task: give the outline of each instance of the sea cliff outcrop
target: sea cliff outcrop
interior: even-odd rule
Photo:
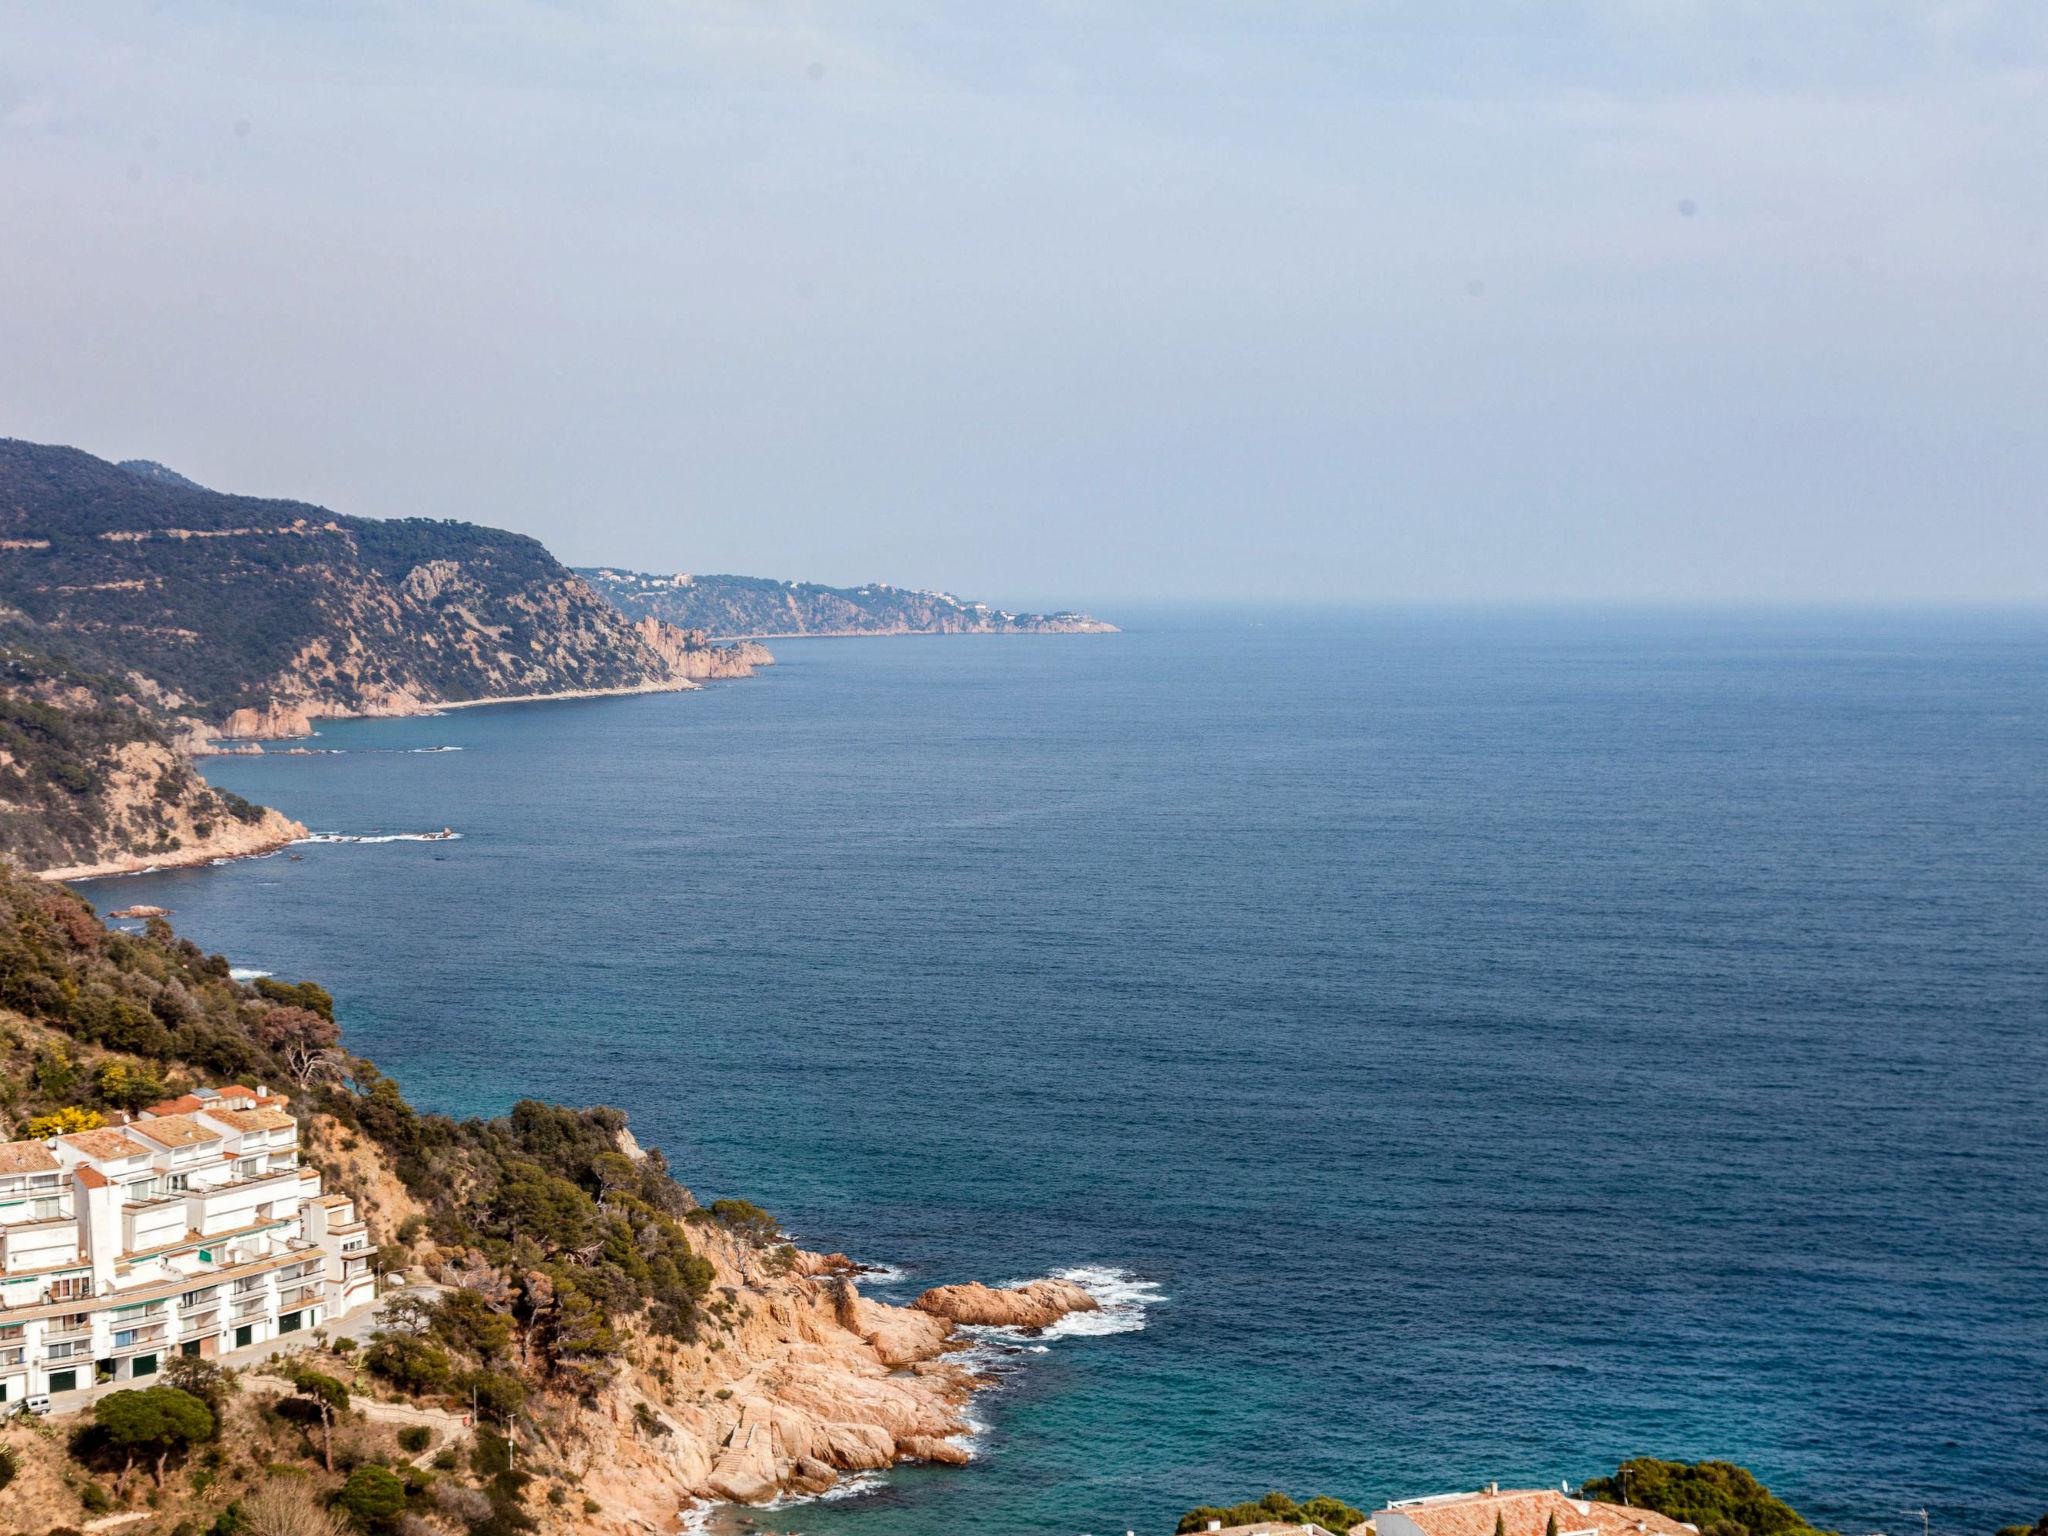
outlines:
[[[220,729],[220,737],[230,740],[260,740],[297,738],[313,734],[313,725],[304,708],[297,705],[272,702],[261,708],[242,707],[230,713]]]
[[[977,1282],[929,1288],[911,1304],[920,1311],[956,1324],[1043,1328],[1072,1313],[1100,1310],[1097,1299],[1075,1282],[1057,1278],[1043,1278],[1015,1288],[992,1288]]]
[[[701,1499],[760,1504],[784,1493],[819,1493],[844,1475],[913,1461],[958,1465],[971,1461],[964,1404],[986,1381],[956,1354],[966,1343],[943,1317],[862,1297],[853,1279],[824,1273],[832,1256],[797,1253],[771,1273],[760,1252],[711,1229],[695,1240],[716,1271],[715,1292],[728,1298],[722,1330],[693,1344],[673,1346],[610,1383],[580,1427],[570,1464],[578,1482],[604,1512],[579,1526],[604,1530],[667,1529],[679,1507]],[[631,1432],[652,1419],[659,1432]]]

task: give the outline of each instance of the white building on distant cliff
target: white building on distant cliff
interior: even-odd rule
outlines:
[[[156,1105],[125,1125],[30,1141],[0,1142],[0,1413],[30,1394],[60,1395],[100,1383],[145,1380],[173,1353],[205,1357],[317,1326],[374,1300],[375,1274],[368,1233],[347,1196],[322,1194],[320,1174],[300,1164],[298,1126],[282,1095],[231,1085]]]

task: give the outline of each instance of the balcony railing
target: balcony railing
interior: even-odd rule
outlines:
[[[0,1348],[0,1368],[14,1367],[23,1364],[26,1352],[24,1347],[13,1347],[11,1348]]]
[[[117,1355],[159,1347],[166,1342],[167,1329],[160,1325],[153,1328],[137,1330],[123,1330],[115,1335],[112,1352]]]
[[[270,1298],[266,1295],[254,1295],[238,1301],[233,1305],[232,1316],[237,1319],[241,1319],[260,1314],[268,1308]]]
[[[312,1302],[316,1302],[321,1298],[324,1287],[320,1284],[316,1283],[297,1287],[281,1294],[279,1300],[280,1310],[289,1310]]]
[[[181,1339],[187,1339],[217,1330],[219,1323],[219,1311],[217,1307],[209,1307],[206,1311],[182,1317],[179,1324],[179,1335]]]

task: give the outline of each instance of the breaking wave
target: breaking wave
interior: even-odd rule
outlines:
[[[247,967],[231,967],[229,973],[230,980],[241,982],[249,982],[257,979],[270,977],[273,973],[267,970]]]
[[[1103,1336],[1144,1330],[1147,1309],[1167,1300],[1157,1282],[1146,1280],[1126,1270],[1108,1267],[1084,1266],[1057,1272],[1054,1277],[1077,1284],[1099,1302],[1100,1311],[1070,1313],[1042,1331],[1040,1336],[1048,1339]]]

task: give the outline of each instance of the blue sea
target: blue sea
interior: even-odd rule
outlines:
[[[1737,1459],[1826,1527],[1987,1534],[2048,1509],[2048,620],[2040,616],[1274,612],[1133,610],[1121,636],[782,641],[763,676],[691,692],[325,726],[318,756],[216,760],[214,779],[330,832],[372,837],[455,827],[459,842],[329,842],[260,861],[90,886],[102,906],[149,900],[234,964],[330,985],[354,1045],[432,1110],[485,1115],[526,1096],[621,1105],[700,1197],[753,1197],[808,1243],[894,1267],[881,1291],[1081,1270],[1116,1305],[1091,1328],[1005,1352],[972,1469],[893,1472],[860,1496],[781,1510],[769,1527],[864,1536],[1168,1531],[1183,1508],[1281,1489],[1374,1502],[1484,1483],[1576,1483],[1633,1454]]]

